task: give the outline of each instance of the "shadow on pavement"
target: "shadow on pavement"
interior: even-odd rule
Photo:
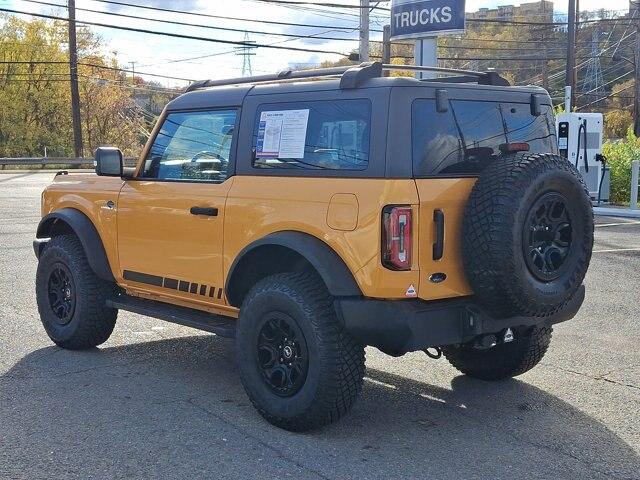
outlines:
[[[492,384],[457,376],[446,389],[380,370],[368,369],[363,394],[351,413],[337,423],[318,432],[299,435],[273,428],[259,417],[244,394],[237,375],[232,343],[213,336],[191,336],[76,352],[65,351],[52,346],[30,353],[0,378],[0,428],[3,446],[0,450],[0,478],[147,478],[152,477],[273,478],[277,477],[312,478],[637,478],[640,458],[619,436],[571,405],[546,392],[517,379]],[[438,364],[425,362],[425,368],[438,368]]]

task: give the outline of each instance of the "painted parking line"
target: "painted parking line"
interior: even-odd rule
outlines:
[[[617,252],[636,251],[640,251],[640,247],[632,247],[634,248],[629,248],[609,249],[597,250],[593,250],[593,253],[608,253]]]

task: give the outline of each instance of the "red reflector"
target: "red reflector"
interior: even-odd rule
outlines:
[[[385,207],[383,213],[382,263],[386,267],[395,270],[410,270],[412,259],[412,208],[407,206],[397,207]]]
[[[520,143],[509,143],[501,144],[499,148],[504,153],[511,153],[523,151],[530,151],[530,144],[523,142]]]

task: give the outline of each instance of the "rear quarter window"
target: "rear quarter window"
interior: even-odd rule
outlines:
[[[330,170],[366,170],[369,164],[371,117],[371,102],[367,99],[353,99],[351,100],[336,100],[266,104],[262,105],[258,108],[253,135],[253,154],[252,167],[257,169]]]
[[[511,143],[528,143],[531,152],[558,153],[553,114],[550,106],[542,105],[542,115],[532,116],[529,103],[516,103],[456,100],[450,100],[448,111],[441,113],[436,111],[435,99],[417,99],[412,106],[412,143],[413,171],[415,177],[461,175],[477,175],[493,159],[501,154],[501,145]]]

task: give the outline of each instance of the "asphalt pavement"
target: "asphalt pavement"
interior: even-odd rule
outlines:
[[[40,192],[53,177],[51,173],[0,174],[0,479],[213,478],[377,479],[382,478],[463,479],[640,479],[640,221],[599,216],[593,260],[586,280],[587,298],[576,319],[556,326],[550,350],[539,366],[516,379],[491,384],[459,375],[444,359],[432,360],[420,352],[393,359],[372,348],[367,349],[367,373],[362,395],[352,411],[338,423],[311,434],[294,434],[272,427],[253,410],[240,385],[232,342],[202,332],[121,311],[113,336],[101,348],[80,352],[65,351],[51,344],[39,321],[34,294],[35,259],[31,244],[39,218]]]

